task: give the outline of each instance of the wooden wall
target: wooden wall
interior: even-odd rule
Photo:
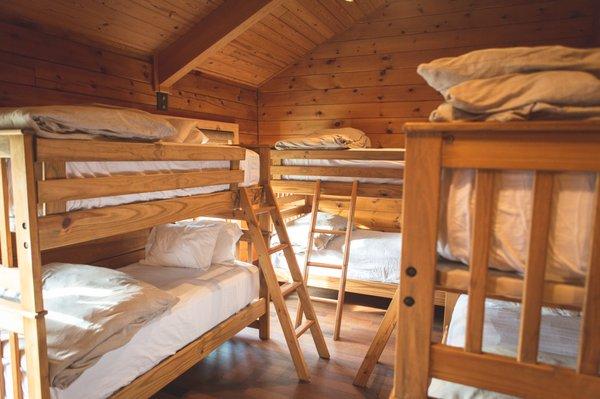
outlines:
[[[259,88],[259,141],[264,144],[270,144],[282,137],[301,133],[306,129],[328,127],[352,126],[367,131],[375,146],[387,147],[404,146],[400,127],[404,122],[425,119],[440,102],[442,98],[416,74],[416,65],[442,56],[454,56],[478,48],[524,45],[561,44],[576,46],[591,46],[594,41],[594,13],[599,4],[593,0],[541,0],[536,1],[514,0],[394,0],[345,32],[339,34]]]
[[[155,94],[151,86],[152,65],[148,60],[135,58],[112,51],[78,43],[64,38],[43,33],[39,30],[0,21],[0,106],[13,106],[63,104],[101,103],[138,108],[157,113]],[[206,77],[197,73],[186,75],[174,88],[169,97],[169,114],[191,117],[237,122],[240,126],[240,138],[243,143],[257,143],[257,114],[256,90]]]

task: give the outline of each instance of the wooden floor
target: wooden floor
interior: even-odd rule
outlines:
[[[186,398],[191,399],[226,398],[255,398],[268,399],[301,398],[305,399],[318,398],[388,398],[392,386],[393,338],[389,343],[367,389],[363,390],[352,385],[353,378],[383,316],[385,310],[362,306],[366,303],[377,305],[383,309],[388,305],[386,300],[349,295],[345,307],[341,341],[333,342],[332,338],[335,305],[316,302],[315,307],[331,353],[331,360],[319,359],[310,334],[306,334],[300,339],[312,376],[312,383],[299,383],[287,350],[284,339],[273,308],[271,314],[272,326],[271,341],[258,340],[257,330],[247,329],[212,353],[208,358],[191,369],[156,395],[156,399]],[[287,301],[290,309],[295,311],[296,299],[290,296]],[[435,333],[439,339],[439,327]]]

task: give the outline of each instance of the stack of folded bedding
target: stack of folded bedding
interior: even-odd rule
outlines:
[[[446,101],[430,114],[430,121],[440,122],[471,120],[505,121],[518,120],[559,119],[600,119],[600,48],[590,49],[578,49],[558,46],[486,49],[475,51],[456,57],[438,59],[426,64],[419,65],[418,72],[429,85],[441,93]]]
[[[576,49],[559,46],[545,46],[479,50],[457,57],[439,59],[419,66],[418,73],[447,100],[429,115],[432,122],[445,122],[481,120],[490,121],[509,121],[551,119],[600,119],[600,49]],[[548,253],[547,280],[583,282],[589,262],[592,225],[589,215],[594,213],[595,173],[557,173],[555,177]],[[490,254],[490,267],[505,271],[524,272],[526,263],[534,177],[532,172],[516,171],[505,171],[496,175],[495,192],[496,203]],[[442,186],[442,206],[438,253],[446,258],[468,264],[474,219],[475,174],[473,170],[448,169],[444,171]]]
[[[366,134],[360,130],[349,127],[341,128],[324,129],[307,132],[301,137],[281,140],[275,143],[274,147],[279,150],[292,149],[315,149],[332,150],[356,148],[367,148],[371,145],[370,140]]]

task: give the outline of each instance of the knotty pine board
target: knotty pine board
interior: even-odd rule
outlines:
[[[430,111],[443,100],[441,96],[426,85],[416,72],[417,65],[440,57],[456,56],[475,49],[506,46],[560,44],[581,47],[594,45],[596,35],[594,21],[597,17],[594,0],[542,0],[536,1],[514,0],[459,0],[448,2],[433,0],[393,0],[344,32],[339,33],[285,70],[259,87],[258,113],[259,141],[269,145],[284,137],[300,136],[313,129],[351,126],[365,131],[370,137],[374,146],[388,147],[405,145],[401,127],[404,122],[426,119]]]

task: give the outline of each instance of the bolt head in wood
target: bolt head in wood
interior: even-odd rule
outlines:
[[[408,307],[412,307],[415,303],[414,297],[408,296],[403,299],[404,304]]]
[[[417,272],[416,268],[409,266],[406,270],[406,275],[410,276],[408,277],[412,277],[416,276]]]

